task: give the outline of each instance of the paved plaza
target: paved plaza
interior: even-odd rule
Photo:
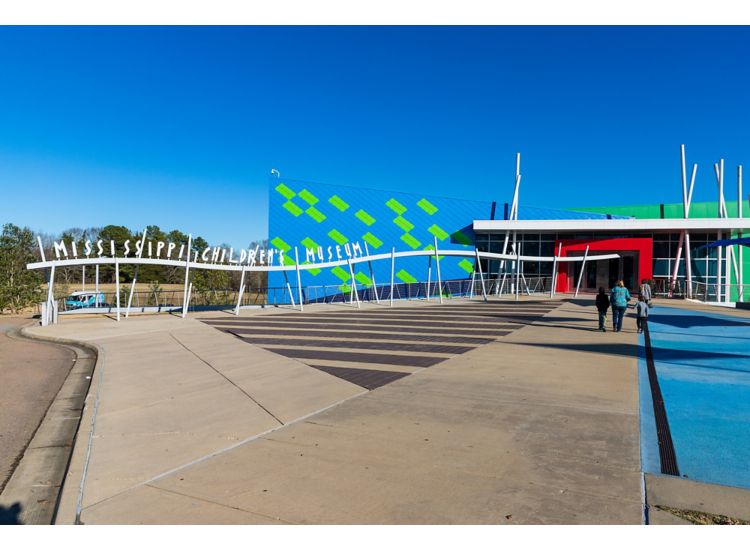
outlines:
[[[199,312],[182,319],[177,315],[136,315],[118,323],[103,317],[66,318],[58,325],[28,331],[49,338],[82,340],[98,348],[99,357],[58,510],[57,523],[114,524],[274,524],[598,524],[680,523],[684,521],[655,507],[664,505],[749,518],[750,498],[740,484],[662,475],[647,459],[659,450],[654,440],[644,441],[644,395],[642,339],[628,316],[623,333],[599,333],[592,301],[527,299],[399,302],[392,308],[382,304],[305,306],[305,313],[286,308],[248,309],[235,316],[225,311]],[[667,312],[655,317],[651,337],[661,343]],[[663,386],[669,416],[678,415],[668,380]],[[679,461],[686,444],[678,420],[674,432]],[[665,355],[655,351],[660,376]]]

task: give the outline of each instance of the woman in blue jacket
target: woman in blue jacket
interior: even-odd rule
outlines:
[[[624,285],[624,283],[621,279],[611,291],[610,297],[613,313],[613,330],[617,332],[621,331],[623,318],[631,297],[628,290]]]

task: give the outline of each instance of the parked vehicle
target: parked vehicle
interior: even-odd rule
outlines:
[[[65,299],[65,303],[66,309],[75,309],[95,307],[104,307],[109,305],[105,303],[105,296],[102,292],[78,291],[73,293]]]

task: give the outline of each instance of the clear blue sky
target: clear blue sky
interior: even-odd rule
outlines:
[[[150,223],[183,230],[238,247],[265,235],[268,174],[273,167],[289,178],[507,202],[512,192],[515,151],[523,152],[521,203],[534,206],[567,207],[680,201],[679,144],[686,143],[689,161],[700,163],[694,200],[713,200],[717,191],[710,164],[724,156],[731,199],[736,197],[736,164],[750,165],[748,97],[749,28],[574,28],[254,27],[236,28],[6,28],[0,31],[0,219],[51,233],[73,226],[120,224],[136,229]]]

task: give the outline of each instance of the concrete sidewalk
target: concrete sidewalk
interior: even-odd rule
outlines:
[[[397,523],[640,523],[642,511],[639,461],[637,375],[634,331],[604,334],[592,330],[596,323],[594,309],[565,303],[538,321],[476,349],[364,394],[362,388],[303,364],[246,343],[192,319],[163,316],[133,318],[119,324],[107,319],[81,319],[34,331],[63,338],[77,337],[99,346],[100,356],[57,521],[74,523],[82,468],[91,449],[81,502],[82,523],[361,523],[378,524]],[[89,439],[92,414],[99,399],[93,438]]]

